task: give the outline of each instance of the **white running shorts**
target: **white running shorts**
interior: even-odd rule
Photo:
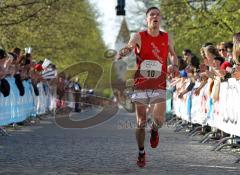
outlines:
[[[145,90],[134,90],[133,95],[132,93],[131,98],[132,102],[138,102],[144,104],[151,104],[165,100],[166,100],[166,90],[158,89],[154,90],[149,89]]]

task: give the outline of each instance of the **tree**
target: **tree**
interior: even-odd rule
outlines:
[[[6,0],[1,0],[0,7],[0,45],[8,50],[16,46],[22,48],[30,46],[33,50],[34,59],[38,60],[46,58],[50,58],[57,66],[58,70],[62,70],[81,61],[92,61],[101,66],[104,70],[103,82],[108,82],[109,78],[110,62],[105,59],[102,59],[106,47],[101,37],[101,33],[96,22],[96,14],[87,0]],[[100,83],[103,86],[107,83]],[[89,71],[94,72],[94,69]]]
[[[163,26],[165,30],[169,32],[173,36],[176,50],[179,55],[184,48],[188,48],[199,54],[199,50],[202,44],[206,42],[212,42],[216,44],[223,41],[231,41],[233,33],[240,31],[239,21],[240,22],[239,16],[240,14],[240,5],[237,0],[153,0],[150,5],[154,5],[159,6],[163,17]],[[146,2],[145,5],[149,6]],[[143,2],[145,0],[139,0]]]

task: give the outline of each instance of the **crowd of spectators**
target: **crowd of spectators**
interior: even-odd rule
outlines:
[[[23,50],[17,47],[8,52],[0,47],[0,107],[1,111],[0,116],[0,126],[2,126],[10,123],[21,122],[26,119],[31,118],[50,112],[55,112],[59,108],[69,108],[73,111],[77,112],[81,112],[81,108],[85,105],[82,104],[81,98],[85,98],[83,94],[93,93],[93,90],[82,89],[78,77],[70,77],[63,72],[58,74],[56,65],[52,63],[51,59],[47,58],[37,61],[35,61],[40,59],[35,59],[31,48],[26,48]]]
[[[173,69],[171,65],[168,67],[169,86],[176,96],[177,99],[187,100],[185,94],[189,94],[189,92],[195,96],[199,96],[202,89],[207,89],[207,98],[209,98],[211,104],[217,103],[219,100],[220,85],[222,82],[226,82],[231,78],[239,80],[240,78],[240,33],[234,34],[231,42],[222,42],[215,44],[208,42],[202,45],[200,49],[201,59],[197,58],[193,52],[189,49],[184,49],[182,55],[183,56],[179,56],[179,72],[177,73],[173,72]],[[198,105],[204,105],[203,103]]]
[[[173,74],[172,66],[168,66],[168,76],[171,82],[173,87],[176,88],[175,85],[178,83],[180,89],[177,89],[179,93],[179,98],[182,98],[183,95],[190,91],[194,88],[194,94],[198,95],[202,87],[204,87],[209,80],[213,83],[214,79],[219,79],[220,82],[227,81],[230,77],[238,79],[240,78],[240,58],[239,60],[240,52],[240,33],[236,33],[233,37],[233,42],[221,42],[216,45],[209,42],[202,45],[200,51],[202,58],[200,59],[195,56],[190,49],[183,49],[183,56],[179,56],[179,74]],[[184,88],[184,83],[185,85],[187,80],[191,80],[191,82],[188,86]],[[200,82],[200,85],[197,87],[195,86],[196,82]],[[217,96],[215,100],[217,100]],[[181,81],[181,83],[178,82]]]
[[[47,59],[43,61],[35,61],[31,52],[31,48],[26,48],[24,52],[19,48],[14,48],[12,51],[8,52],[2,49],[0,49],[0,67],[1,91],[4,96],[8,96],[10,92],[10,88],[6,80],[7,77],[13,77],[15,78],[15,82],[19,91],[19,95],[23,97],[25,89],[24,90],[23,81],[26,80],[30,80],[34,90],[34,92],[37,96],[39,94],[38,90],[37,85],[40,82],[45,82],[49,83],[56,78],[57,74],[56,66],[53,64]],[[44,63],[45,65],[42,64]]]

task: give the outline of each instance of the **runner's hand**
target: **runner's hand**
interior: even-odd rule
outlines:
[[[133,47],[131,46],[127,46],[123,48],[119,51],[119,55],[122,57],[128,56],[131,52],[133,49]]]
[[[118,55],[117,53],[115,61],[116,60],[117,61],[123,58],[122,57],[119,53]]]
[[[122,48],[116,56],[116,61],[117,61],[130,54],[131,52],[131,48],[127,46],[123,48]]]

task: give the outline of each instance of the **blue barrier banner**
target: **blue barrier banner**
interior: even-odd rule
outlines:
[[[9,76],[5,78],[9,84],[10,86],[10,92],[9,96],[5,97],[0,93],[0,126],[4,126],[12,123],[16,123],[21,122],[25,120],[30,117],[35,116],[38,114],[42,114],[46,113],[46,109],[47,109],[50,97],[48,91],[44,91],[43,85],[44,84],[40,83],[39,84],[40,95],[37,97],[34,92],[30,80],[24,80],[23,83],[24,88],[25,92],[23,96],[20,96],[20,94],[15,82],[15,78],[11,76]]]

